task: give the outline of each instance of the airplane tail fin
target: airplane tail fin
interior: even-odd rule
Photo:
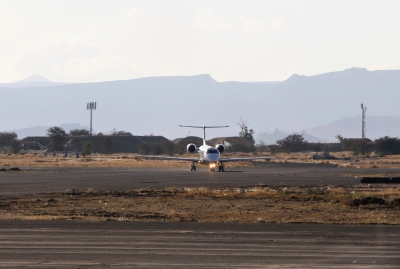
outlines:
[[[178,125],[181,127],[199,128],[202,128],[203,130],[203,145],[206,145],[205,133],[205,129],[208,128],[221,128],[230,127],[228,126],[203,126],[205,125],[201,126],[190,126]]]

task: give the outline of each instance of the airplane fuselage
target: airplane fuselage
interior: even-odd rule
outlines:
[[[200,161],[203,163],[218,163],[219,160],[221,156],[219,151],[214,147],[206,145],[203,145],[199,147],[198,150],[200,157]]]

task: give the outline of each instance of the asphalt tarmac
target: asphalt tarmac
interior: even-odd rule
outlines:
[[[285,224],[165,223],[46,221],[27,221],[8,220],[0,222],[0,268],[161,268],[333,268],[400,268],[400,226],[345,226],[341,225]],[[150,187],[156,188],[202,186],[216,187],[223,186],[274,185],[278,184],[295,185],[354,185],[359,183],[360,179],[343,176],[371,172],[371,169],[357,169],[339,168],[329,165],[258,163],[253,167],[243,168],[228,168],[226,172],[209,172],[207,168],[199,168],[196,173],[184,168],[55,168],[21,167],[22,172],[0,172],[0,196],[50,192],[60,192],[73,188],[84,191],[90,188],[100,191],[134,189]],[[374,173],[399,173],[399,170],[373,169]]]
[[[15,195],[32,193],[59,192],[74,188],[84,192],[90,187],[97,191],[116,190],[137,189],[151,187],[155,188],[204,186],[209,187],[262,185],[274,185],[278,184],[293,185],[354,185],[360,183],[360,179],[343,176],[353,174],[370,173],[372,169],[338,168],[332,165],[273,163],[255,163],[254,167],[238,168],[227,168],[225,172],[210,172],[205,166],[198,166],[197,171],[191,172],[189,168],[110,168],[54,167],[20,167],[23,172],[0,172],[0,195]],[[379,173],[400,173],[400,169],[373,169],[372,172]]]
[[[47,221],[0,221],[0,268],[165,268],[400,268],[400,226],[354,226],[299,224],[222,224],[200,223],[149,223],[103,222]]]

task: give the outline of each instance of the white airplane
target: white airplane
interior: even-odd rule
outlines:
[[[221,158],[221,153],[225,152],[225,146],[222,144],[218,144],[214,147],[210,146],[206,144],[205,133],[205,128],[224,128],[230,126],[187,126],[179,125],[180,127],[203,128],[203,144],[198,149],[195,144],[191,143],[187,145],[187,152],[192,153],[198,152],[201,158],[191,158],[171,157],[159,156],[139,155],[139,157],[147,159],[170,160],[174,160],[187,161],[192,162],[191,171],[196,171],[196,163],[207,164],[211,172],[214,172],[216,167],[218,166],[218,171],[223,172],[224,170],[224,163],[228,162],[249,161],[262,159],[267,160],[272,159],[272,157],[265,157],[243,158]]]

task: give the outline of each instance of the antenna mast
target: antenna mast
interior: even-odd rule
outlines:
[[[366,114],[367,109],[366,105],[365,108],[362,102],[361,106],[362,112],[362,137],[363,139],[366,138],[366,122],[365,124]]]

